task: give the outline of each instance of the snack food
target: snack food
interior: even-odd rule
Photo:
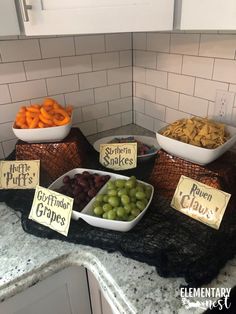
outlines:
[[[46,98],[41,105],[37,104],[33,104],[29,106],[21,107],[19,111],[16,116],[15,125],[18,128],[25,129],[42,128],[59,126],[64,125],[69,123],[71,119],[72,107],[68,105],[65,109],[52,98]]]
[[[216,148],[225,143],[229,139],[229,135],[226,130],[224,124],[213,121],[206,118],[193,117],[189,119],[184,119],[178,120],[171,124],[166,128],[159,133],[163,135],[176,140],[196,146],[212,149]]]

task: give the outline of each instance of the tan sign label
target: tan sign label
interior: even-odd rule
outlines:
[[[34,189],[39,183],[39,176],[40,160],[35,160],[27,161],[21,160],[19,161],[0,161],[0,189]]]
[[[66,236],[67,236],[71,218],[73,203],[73,199],[69,197],[54,191],[38,186],[36,186],[35,193],[33,202],[29,216],[29,218],[58,232]]]
[[[135,168],[137,164],[137,143],[115,143],[113,144],[101,144],[100,147],[100,162],[103,166],[116,170],[123,170],[128,169]]]
[[[219,229],[221,222],[229,200],[231,196],[230,194],[201,183],[197,181],[182,175],[177,186],[175,193],[171,202],[171,206],[177,210],[215,229]]]

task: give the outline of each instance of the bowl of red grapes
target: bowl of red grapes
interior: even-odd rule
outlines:
[[[110,144],[121,143],[137,143],[137,155],[138,161],[145,161],[150,159],[155,156],[157,152],[160,148],[157,142],[156,138],[147,136],[131,135],[118,135],[116,136],[111,136],[99,139],[93,145],[95,149],[99,152],[100,150],[100,145],[103,144],[107,144],[112,143]]]
[[[150,205],[153,195],[154,190],[153,186],[145,182],[138,180],[133,176],[129,177],[108,172],[89,169],[77,168],[66,173],[51,184],[49,188],[74,199],[72,215],[72,219],[78,220],[80,217],[89,224],[96,227],[125,232],[133,228],[143,216]]]

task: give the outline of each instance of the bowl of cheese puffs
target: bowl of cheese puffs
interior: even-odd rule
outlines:
[[[72,125],[72,107],[70,106],[64,107],[57,103],[54,99],[50,98],[45,98],[41,104],[33,104],[26,106],[22,106],[19,110],[16,116],[12,129],[16,137],[26,142],[33,143],[56,142],[63,140],[69,133]]]
[[[173,155],[200,165],[205,165],[211,163],[232,147],[236,141],[236,128],[222,123],[217,122],[207,118],[193,117],[192,118],[182,119],[176,121],[159,130],[156,134],[157,141],[162,149]]]

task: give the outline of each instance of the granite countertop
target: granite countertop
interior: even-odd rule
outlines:
[[[162,314],[177,313],[181,314],[190,313],[202,313],[203,309],[195,308],[187,310],[182,304],[180,296],[180,286],[185,284],[184,278],[163,278],[158,275],[155,268],[128,258],[123,257],[120,253],[108,253],[100,249],[61,241],[38,238],[24,232],[21,226],[19,214],[1,202],[0,204],[0,302],[22,291],[28,287],[62,269],[74,265],[83,266],[92,272],[98,281],[107,298],[117,310],[118,313],[133,314],[151,314],[158,313]],[[220,288],[233,287],[236,281],[236,257],[227,263],[218,276],[208,287]],[[100,134],[96,137],[88,139],[92,142],[99,137],[107,136],[111,134],[140,134],[141,128],[130,126],[122,130],[113,130],[108,135]],[[151,135],[149,131],[144,135]]]

